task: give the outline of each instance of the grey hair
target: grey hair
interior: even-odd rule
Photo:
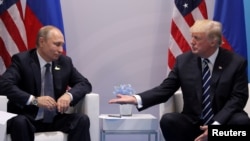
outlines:
[[[46,41],[49,36],[50,31],[53,29],[57,29],[60,30],[56,27],[51,25],[46,25],[48,26],[44,26],[41,28],[40,29],[38,32],[36,39],[36,46],[39,47],[40,45],[39,46],[39,41],[40,37],[44,37]]]

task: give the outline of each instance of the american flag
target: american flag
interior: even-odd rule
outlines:
[[[21,51],[27,50],[27,43],[26,32],[23,17],[23,9],[20,0],[0,0],[0,74],[2,74],[6,69],[6,67],[10,65],[11,57],[12,55]]]
[[[186,51],[190,50],[190,45],[189,43],[191,39],[191,36],[189,30],[190,26],[192,26],[195,21],[195,20],[202,19],[207,19],[208,17],[207,13],[207,9],[205,0],[175,0],[171,25],[170,45],[168,51],[168,73],[173,67],[175,62],[175,58],[179,55]]]
[[[41,27],[45,25],[53,25],[57,27],[64,33],[63,21],[62,17],[60,0],[0,0],[0,76],[10,64],[12,55],[26,50],[35,47],[36,34]],[[64,46],[64,53],[66,53],[66,46]]]

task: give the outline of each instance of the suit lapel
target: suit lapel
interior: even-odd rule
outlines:
[[[35,80],[35,82],[37,89],[38,92],[36,93],[40,94],[41,92],[41,71],[40,64],[38,60],[38,57],[36,53],[36,50],[32,50],[34,51],[31,51],[31,58],[32,58],[30,63],[31,69],[32,69],[34,73],[32,74],[35,76],[33,76]]]
[[[224,50],[225,49],[219,48],[220,49],[217,57],[215,61],[215,63],[213,69],[211,83],[211,99],[213,99],[215,94],[215,90],[217,86],[218,85],[216,85],[219,80],[219,78],[220,78],[223,71],[228,62],[227,56]]]
[[[201,59],[200,57],[196,57],[193,62],[194,62],[194,65],[192,65],[198,67],[193,70],[195,70],[194,74],[193,72],[194,76],[197,76],[195,79],[196,94],[198,98],[200,101],[201,102],[202,102],[201,98],[202,100],[202,72]]]

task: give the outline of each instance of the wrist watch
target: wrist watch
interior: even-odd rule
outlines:
[[[31,102],[32,105],[37,106],[38,106],[38,103],[37,98],[34,98]]]

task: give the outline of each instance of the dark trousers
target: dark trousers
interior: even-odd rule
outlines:
[[[186,115],[178,113],[168,113],[163,115],[160,121],[160,126],[164,137],[166,141],[192,141],[201,134],[204,132],[200,130],[201,122],[199,121],[194,121],[192,120]],[[226,123],[223,124],[227,125],[250,125],[250,120],[246,113],[242,112],[238,113],[236,113],[233,115],[231,117]]]
[[[89,119],[87,115],[75,114],[61,114],[59,115],[58,115],[54,118],[53,123],[43,123],[41,119],[41,121],[36,121],[28,119],[26,116],[20,115],[17,116],[11,119],[7,122],[7,131],[11,136],[12,141],[34,141],[34,133],[36,132],[57,131],[61,131],[65,133],[68,133],[68,141],[79,141],[81,140],[86,141],[90,141],[90,135],[89,133],[90,123]]]
[[[202,133],[202,132],[199,127],[200,125],[199,123],[195,123],[185,115],[178,113],[168,113],[163,115],[160,121],[160,125],[162,132],[163,135],[166,141],[194,141],[195,138]]]

